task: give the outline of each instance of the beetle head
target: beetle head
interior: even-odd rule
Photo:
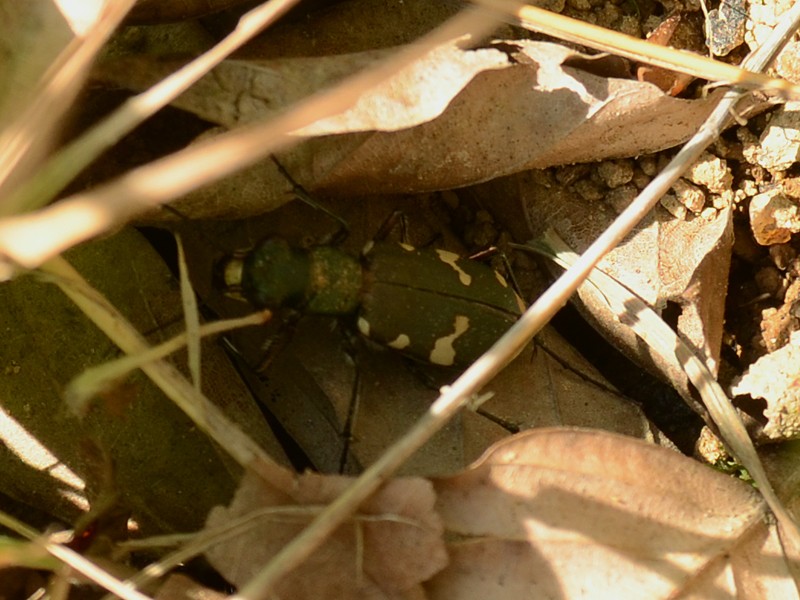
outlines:
[[[215,277],[226,295],[233,298],[247,301],[259,308],[300,308],[305,304],[309,275],[309,259],[306,251],[292,247],[282,238],[270,238],[260,243],[250,251],[235,253],[220,262],[215,269]]]

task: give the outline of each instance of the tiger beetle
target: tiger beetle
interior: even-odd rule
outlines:
[[[249,252],[234,254],[222,267],[226,291],[230,296],[243,298],[258,308],[289,308],[308,314],[354,317],[358,331],[366,338],[418,360],[444,366],[468,365],[486,351],[517,319],[525,309],[523,301],[498,272],[483,264],[440,249],[417,249],[407,244],[382,241],[369,242],[358,258],[333,245],[321,245],[309,248],[297,248],[280,238],[268,238]]]
[[[381,228],[376,239],[368,243],[357,258],[335,245],[348,234],[346,223],[313,200],[275,159],[278,169],[292,185],[296,196],[341,222],[341,230],[329,242],[306,248],[296,247],[279,237],[268,238],[251,250],[238,252],[219,265],[226,294],[249,302],[259,308],[288,309],[298,314],[329,315],[354,319],[357,330],[367,339],[398,351],[411,358],[441,366],[467,366],[476,360],[515,322],[525,309],[524,302],[499,273],[489,266],[441,249],[422,248],[383,240],[401,215],[394,213]]]

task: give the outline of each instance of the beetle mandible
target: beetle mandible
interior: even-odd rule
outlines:
[[[523,301],[498,272],[488,266],[440,249],[418,249],[407,244],[383,241],[369,242],[358,258],[333,245],[320,245],[309,248],[293,247],[283,238],[268,238],[248,252],[236,253],[222,265],[224,283],[228,294],[248,301],[256,307],[273,309],[288,308],[309,314],[351,317],[360,333],[367,338],[418,360],[444,366],[466,366],[483,354],[517,319],[525,309]]]

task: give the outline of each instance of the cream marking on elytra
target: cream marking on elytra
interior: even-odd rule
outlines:
[[[457,273],[460,281],[463,285],[467,286],[471,285],[472,277],[464,271],[457,263],[459,256],[456,254],[445,250],[437,249],[436,252],[441,260],[452,267]]]
[[[416,250],[416,248],[408,244],[404,243],[399,243],[399,246],[405,250],[409,252],[412,252]]]
[[[364,255],[368,254],[372,250],[374,246],[374,241],[372,240],[368,240],[370,241],[367,241],[362,250],[362,255]]]
[[[409,336],[405,334],[400,334],[396,339],[388,343],[387,346],[399,350],[401,350],[409,346],[411,342]]]
[[[363,317],[359,317],[357,321],[357,326],[360,333],[366,337],[369,337],[370,331],[370,325],[368,321]]]
[[[502,287],[506,288],[508,287],[508,283],[504,277],[498,272],[495,269],[494,274],[496,278]]]
[[[454,333],[440,338],[435,341],[433,350],[430,352],[429,363],[445,366],[450,366],[454,364],[456,353],[453,344],[456,339],[466,332],[469,328],[469,321],[468,317],[461,315],[456,315],[454,323]]]

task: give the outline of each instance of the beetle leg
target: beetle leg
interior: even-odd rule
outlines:
[[[275,359],[289,344],[294,336],[301,313],[292,310],[288,315],[282,318],[282,325],[278,332],[268,338],[264,343],[262,347],[262,356],[255,370],[259,375],[263,375],[269,370],[270,366]]]
[[[467,257],[471,260],[482,260],[488,257],[496,257],[502,262],[504,274],[495,271],[501,277],[505,276],[512,288],[520,298],[524,298],[522,292],[507,254],[499,249],[497,246],[491,246]]]
[[[339,474],[344,474],[349,472],[348,468],[350,460],[350,446],[354,439],[353,432],[360,407],[361,393],[361,371],[356,360],[355,371],[355,377],[351,393],[351,397],[344,425],[342,431],[342,452],[340,456],[339,469]]]
[[[402,243],[407,243],[408,237],[408,219],[404,212],[400,210],[394,210],[382,224],[373,238],[373,241],[385,241],[389,235],[396,227],[400,226],[400,238]]]

